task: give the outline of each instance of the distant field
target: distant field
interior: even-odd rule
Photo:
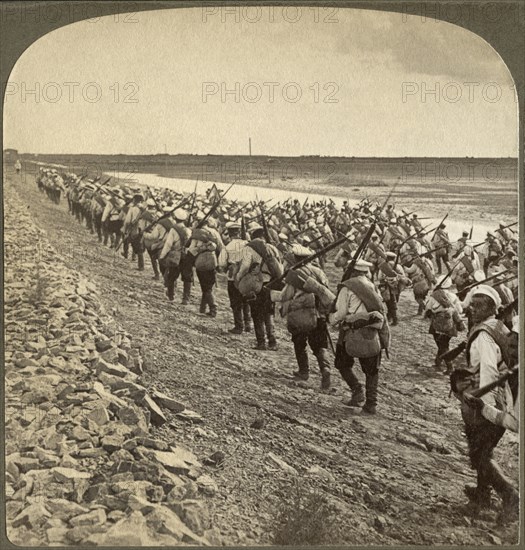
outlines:
[[[470,219],[480,218],[491,219],[515,219],[517,215],[517,158],[367,158],[329,157],[291,157],[191,155],[165,155],[143,156],[120,155],[23,155],[22,159],[66,165],[72,172],[96,174],[108,173],[117,178],[140,181],[140,173],[150,173],[173,178],[196,179],[203,182],[233,182],[263,187],[347,197],[359,200],[367,196],[373,199],[384,196],[387,188],[400,181],[395,193],[395,202],[411,209],[428,212],[451,207],[460,210]]]

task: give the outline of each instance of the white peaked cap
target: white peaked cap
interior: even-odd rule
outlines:
[[[173,214],[173,217],[180,221],[186,221],[188,217],[188,213],[183,209],[181,208],[179,208],[175,210]]]
[[[500,308],[502,304],[501,299],[498,293],[495,289],[488,285],[480,285],[474,289],[473,288],[472,297],[476,295],[481,294],[485,295],[491,298],[494,302],[496,306],[496,310]]]
[[[367,272],[369,271],[370,267],[374,266],[373,265],[372,263],[364,260],[359,259],[355,264],[354,268],[356,271]]]

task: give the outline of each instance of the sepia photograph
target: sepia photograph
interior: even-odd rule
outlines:
[[[495,45],[469,28],[487,27],[493,37],[525,31],[525,7],[519,2],[404,2],[391,9],[383,3],[265,3],[89,2],[2,2],[0,26],[29,45],[2,39],[3,153],[3,329],[2,333],[4,438],[3,547],[344,546],[518,546],[523,528],[520,516],[519,335],[520,195],[523,173],[522,86]]]

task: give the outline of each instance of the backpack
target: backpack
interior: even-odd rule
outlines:
[[[302,292],[294,295],[289,305],[287,315],[287,328],[291,335],[309,333],[317,327],[318,315],[315,294]]]
[[[247,245],[260,255],[264,263],[267,267],[270,275],[272,279],[280,278],[283,274],[283,268],[278,258],[272,255],[267,246],[265,242],[259,241],[250,241]]]

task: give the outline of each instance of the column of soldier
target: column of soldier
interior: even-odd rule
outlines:
[[[460,401],[472,468],[477,471],[477,484],[465,487],[468,502],[475,512],[491,505],[491,487],[502,497],[501,515],[508,518],[517,512],[518,493],[493,460],[491,453],[507,428],[517,431],[518,392],[517,355],[518,325],[517,224],[502,224],[481,243],[472,243],[472,227],[456,242],[450,242],[444,217],[437,226],[432,226],[414,212],[396,211],[389,202],[393,189],[383,205],[366,200],[351,208],[346,200],[339,209],[332,200],[300,203],[297,199],[271,204],[261,201],[247,203],[229,199],[214,186],[202,197],[195,191],[186,195],[167,190],[153,192],[101,182],[42,168],[37,177],[38,187],[57,203],[64,192],[72,215],[104,244],[137,261],[137,270],[144,271],[144,255],[147,251],[156,281],[162,278],[168,300],[174,301],[178,278],[182,279],[182,306],[190,303],[195,273],[200,287],[199,313],[213,317],[217,315],[215,292],[218,272],[226,273],[228,294],[233,317],[232,335],[255,332],[257,350],[277,350],[274,316],[276,308],[290,333],[298,366],[293,378],[305,381],[310,374],[307,344],[311,348],[319,366],[322,390],[330,389],[331,349],[335,356],[334,365],[350,389],[351,397],[345,404],[365,415],[376,415],[380,366],[383,349],[388,354],[390,327],[398,324],[397,306],[402,290],[411,287],[420,315],[430,320],[429,333],[433,335],[437,348],[434,366],[450,376],[452,392]],[[343,271],[335,296],[324,271],[327,254],[336,250],[334,264]],[[449,350],[450,339],[468,328],[466,339],[459,347]],[[339,328],[339,336],[335,347],[330,337],[329,324]],[[364,374],[364,386],[353,370],[356,357]],[[452,362],[465,351],[468,359]]]

